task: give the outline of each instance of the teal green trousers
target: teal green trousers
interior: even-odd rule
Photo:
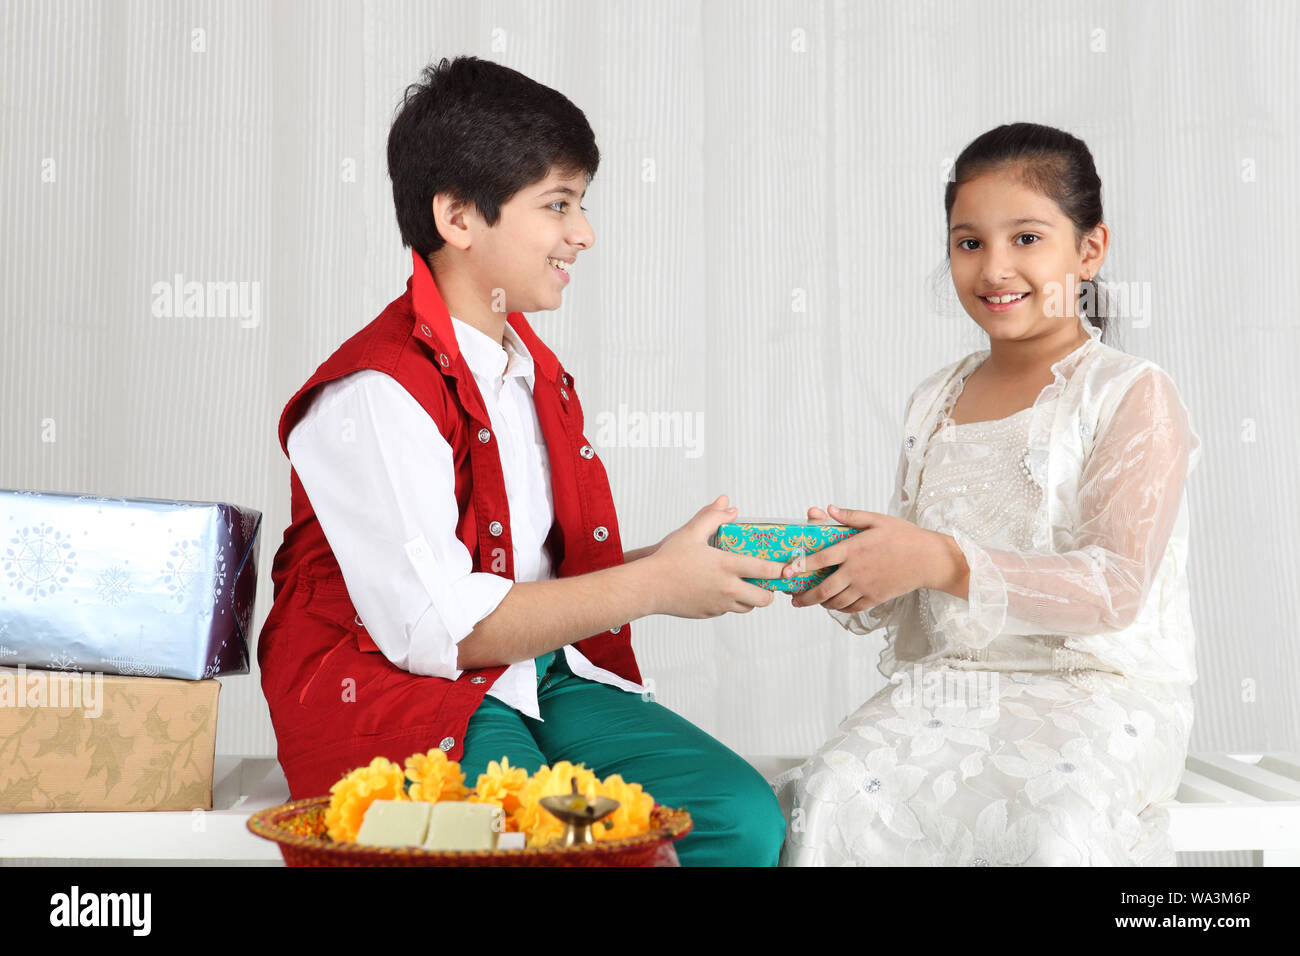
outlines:
[[[694,830],[674,845],[682,866],[776,866],[785,833],[785,821],[769,783],[742,758],[674,712],[640,695],[571,674],[562,651],[538,658],[540,721],[527,717],[494,697],[487,695],[467,726],[461,766],[471,789],[490,761],[508,757],[510,764],[531,772],[562,760],[583,764],[601,778],[618,773],[625,781],[638,783],[661,804],[689,811]]]

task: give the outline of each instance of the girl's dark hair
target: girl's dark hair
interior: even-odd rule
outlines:
[[[1000,126],[982,134],[967,145],[957,158],[945,192],[945,211],[949,225],[958,188],[976,177],[993,171],[1010,170],[1027,186],[1052,199],[1073,224],[1076,246],[1103,218],[1101,187],[1091,152],[1083,141],[1065,131],[1034,123],[1015,123]],[[1098,275],[1079,283],[1078,295],[1091,297],[1093,307],[1086,311],[1086,318],[1101,331],[1104,340],[1112,319],[1110,303],[1104,293],[1105,281]]]
[[[490,226],[498,222],[501,206],[522,188],[545,177],[554,167],[568,173],[583,172],[589,183],[600,162],[593,132],[583,112],[563,95],[507,67],[474,57],[458,57],[425,67],[420,82],[408,86],[388,136],[387,155],[397,220],[404,243],[425,258],[445,244],[434,223],[432,197],[445,191],[472,203]]]

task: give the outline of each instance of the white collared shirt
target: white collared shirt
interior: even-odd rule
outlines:
[[[452,450],[431,417],[395,379],[382,372],[362,369],[322,385],[286,441],[290,458],[341,569],[350,596],[374,643],[395,665],[412,673],[457,680],[457,644],[499,605],[514,582],[493,573],[473,571],[471,555],[455,534],[459,519]],[[546,541],[554,520],[548,455],[533,399],[534,363],[528,349],[507,322],[502,344],[453,316],[451,322],[461,351],[473,373],[498,442],[508,505],[516,582],[554,579]],[[524,714],[539,720],[536,665],[532,659],[511,664],[487,692]],[[641,694],[643,688],[591,663],[575,646],[565,645],[566,661],[573,674]],[[430,557],[419,570],[408,553],[408,546],[421,539]]]

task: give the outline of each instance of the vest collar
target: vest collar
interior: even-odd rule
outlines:
[[[455,368],[461,350],[452,325],[449,313],[427,264],[419,253],[412,249],[413,270],[410,284],[417,331],[423,323],[431,330],[428,338],[436,352],[447,355],[449,368]],[[507,323],[523,343],[533,361],[535,373],[553,382],[558,378],[559,364],[554,354],[535,334],[521,312],[512,312],[507,315]]]

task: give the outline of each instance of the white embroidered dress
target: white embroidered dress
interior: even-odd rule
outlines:
[[[1192,719],[1190,684],[1195,681],[1194,640],[1186,581],[1187,523],[1184,483],[1201,450],[1173,383],[1156,365],[1104,345],[1090,324],[1088,342],[1053,366],[1054,379],[1032,406],[1001,420],[954,425],[948,417],[967,377],[990,353],[980,351],[931,375],[909,400],[892,514],[955,537],[971,568],[969,600],[922,588],[859,613],[828,612],[854,634],[887,629],[879,668],[892,682],[843,721],[834,737],[775,785],[790,823],[782,865],[1173,865],[1162,801],[1174,797],[1182,771]]]

